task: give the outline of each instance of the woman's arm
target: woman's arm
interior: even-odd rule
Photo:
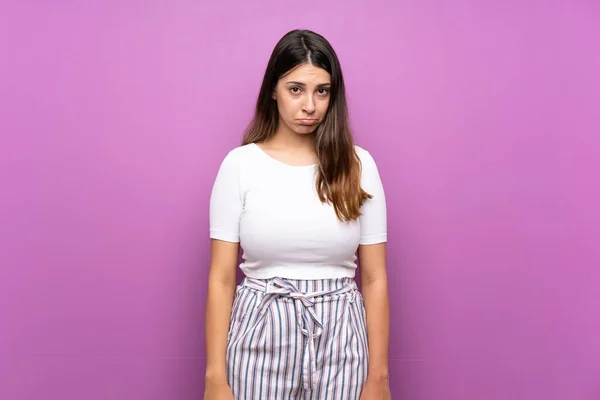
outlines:
[[[236,274],[239,252],[239,243],[228,242],[215,239],[211,239],[211,254],[210,269],[208,281],[208,291],[206,307],[205,330],[206,352],[206,381],[215,384],[227,384],[226,363],[226,355],[227,337],[236,283]]]
[[[367,381],[388,381],[388,359],[390,316],[388,289],[386,267],[386,242],[372,245],[359,245],[358,256],[359,260],[361,285],[366,311],[369,354],[369,369]]]

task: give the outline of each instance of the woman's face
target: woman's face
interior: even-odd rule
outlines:
[[[272,97],[277,101],[280,128],[285,127],[298,134],[308,134],[314,132],[319,124],[323,121],[327,112],[330,99],[331,78],[329,73],[324,69],[307,64],[301,64],[286,75],[279,79]]]

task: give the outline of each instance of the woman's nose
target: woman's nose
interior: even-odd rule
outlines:
[[[311,113],[315,111],[315,106],[313,98],[309,95],[310,96],[307,96],[305,101],[304,104],[304,109],[307,113]]]

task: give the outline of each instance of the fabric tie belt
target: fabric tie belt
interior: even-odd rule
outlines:
[[[297,322],[303,335],[306,336],[306,341],[304,346],[302,371],[303,388],[307,390],[315,390],[317,385],[316,370],[315,338],[321,335],[323,331],[323,326],[314,309],[315,298],[330,295],[336,295],[350,292],[354,293],[355,285],[350,284],[336,289],[314,292],[303,293],[291,282],[282,278],[275,278],[267,280],[261,280],[245,277],[243,285],[256,290],[263,291],[265,295],[262,300],[257,306],[260,313],[264,313],[268,309],[269,305],[279,297],[287,297],[293,299],[297,318]],[[350,302],[354,302],[354,295],[351,295]]]

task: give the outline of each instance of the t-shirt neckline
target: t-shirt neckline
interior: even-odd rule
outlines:
[[[282,166],[293,169],[310,169],[314,168],[319,164],[301,165],[292,165],[288,164],[276,159],[270,155],[262,149],[254,142],[252,142],[251,145],[256,148],[258,152],[259,152],[265,157]]]

